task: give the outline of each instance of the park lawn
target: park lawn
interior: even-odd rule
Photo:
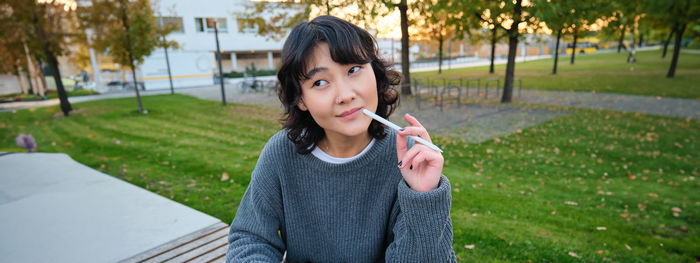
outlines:
[[[93,90],[85,89],[79,89],[81,90],[77,90],[67,91],[67,96],[70,97],[93,95],[99,94],[99,92]],[[58,98],[58,94],[54,91],[55,92],[48,93],[47,96],[48,99]]]
[[[700,99],[700,54],[680,54],[675,77],[670,79],[665,77],[669,68],[672,53],[667,54],[665,59],[661,59],[661,50],[637,52],[637,64],[626,64],[627,52],[576,55],[575,64],[571,66],[569,57],[559,57],[558,70],[557,75],[552,75],[553,59],[544,59],[517,63],[515,67],[515,76],[522,79],[524,89],[615,93]],[[487,79],[496,77],[504,78],[506,64],[495,65],[495,74],[488,74],[488,66],[445,70],[440,74],[435,71],[412,73],[411,77],[415,79],[443,79],[476,78]]]
[[[23,100],[31,99],[32,100],[43,99],[41,96],[32,94],[25,94],[19,93],[21,94],[9,94],[0,96],[0,100],[4,100],[20,98]],[[82,96],[93,95],[99,94],[99,92],[92,90],[84,89],[79,90],[67,91],[67,96],[70,97]],[[46,95],[47,99],[59,98],[55,90],[51,90],[51,92]]]
[[[583,262],[611,260],[617,262],[659,261],[664,262],[695,262],[700,256],[700,179],[698,174],[700,121],[593,110],[577,110],[572,114],[480,144],[465,143],[454,137],[435,136],[434,141],[445,150],[445,173],[452,183],[453,197],[452,212],[455,250],[461,262]],[[227,223],[231,222],[263,145],[281,127],[278,123],[279,111],[257,106],[231,105],[222,108],[218,103],[179,95],[143,96],[148,115],[136,114],[136,101],[132,98],[97,101],[75,104],[77,111],[69,118],[62,118],[58,107],[0,113],[0,149],[14,148],[14,137],[20,133],[30,133],[35,137],[42,152],[65,152],[79,162],[214,216]]]

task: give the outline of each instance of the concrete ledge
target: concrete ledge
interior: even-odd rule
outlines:
[[[0,262],[113,262],[128,258],[209,226],[220,223],[218,219],[78,163],[65,154],[55,153],[13,153],[0,156],[0,223]]]

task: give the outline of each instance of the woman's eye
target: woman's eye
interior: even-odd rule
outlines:
[[[316,81],[315,81],[313,85],[316,86],[321,86],[326,84],[328,82],[324,80],[318,80]]]
[[[349,74],[352,74],[357,72],[362,68],[359,66],[355,66],[353,67],[349,70]]]

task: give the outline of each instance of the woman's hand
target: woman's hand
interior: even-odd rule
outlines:
[[[399,162],[399,168],[405,181],[412,190],[419,192],[426,192],[437,188],[443,169],[444,159],[441,153],[419,143],[415,143],[409,151],[407,148],[406,136],[418,136],[428,141],[432,142],[426,129],[411,115],[405,114],[405,119],[411,125],[398,132],[397,137],[397,155]]]

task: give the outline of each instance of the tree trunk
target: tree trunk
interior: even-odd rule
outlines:
[[[644,39],[644,34],[641,32],[640,31],[639,38],[638,47],[642,47]]]
[[[44,64],[40,61],[36,61],[34,65],[36,74],[37,89],[38,95],[42,96],[45,99],[47,99],[46,95],[48,91],[48,85],[47,85],[45,76],[42,69],[42,64]]]
[[[675,72],[678,60],[679,53],[681,48],[681,42],[684,31],[686,28],[687,24],[683,24],[679,29],[675,31],[675,39],[673,55],[671,63],[669,70],[667,74],[667,78],[672,78],[675,76]]]
[[[64,115],[65,116],[69,116],[69,113],[72,109],[67,97],[67,93],[65,91],[58,66],[58,62],[53,52],[50,48],[43,26],[39,24],[39,20],[35,12],[34,17],[34,25],[40,42],[48,63],[55,82],[58,95],[60,103],[60,107]]]
[[[19,85],[20,83],[21,94],[27,95],[28,93],[28,89],[25,82],[23,76],[23,74],[24,73],[20,72],[16,75]]]
[[[126,0],[120,0],[120,4],[121,12],[122,18],[121,16],[123,27],[125,28],[126,38],[126,44],[128,56],[133,78],[134,84],[138,105],[138,109],[139,113],[144,113],[139,91],[138,82],[137,78],[135,73],[136,69],[133,62],[133,56],[131,52],[131,45],[129,31],[129,27],[128,18],[126,12],[127,7],[125,1]]]
[[[497,29],[495,25],[494,24],[494,28],[492,29],[491,48],[490,67],[489,72],[490,74],[494,74],[494,69],[495,51],[495,47],[497,39]]]
[[[441,35],[438,39],[439,43],[439,51],[438,55],[439,63],[438,74],[441,74],[442,61],[443,53],[443,38]]]
[[[37,95],[34,87],[33,80],[31,76],[31,74],[32,73],[28,72],[27,71],[26,80],[28,84],[29,90],[28,88],[28,93],[32,95]],[[31,69],[29,68],[28,68],[28,71]]]
[[[555,56],[553,69],[552,74],[556,74],[557,73],[558,57],[559,50],[559,46],[561,35],[562,29],[559,29],[557,33],[556,43],[555,52]]]
[[[621,49],[622,48],[624,47],[626,51],[627,49],[623,43],[625,32],[626,34],[626,25],[624,25],[619,40],[618,44],[617,53],[620,53]]]
[[[631,37],[632,41],[628,56],[627,62],[630,63],[636,63],[636,59],[635,56],[636,52],[635,47],[636,47],[635,30],[636,32],[634,25],[632,28],[631,34],[632,36]]]
[[[515,22],[510,26],[512,27],[508,30],[509,38],[509,49],[508,56],[505,79],[504,89],[501,101],[503,103],[508,103],[512,102],[513,84],[514,79],[515,63],[515,58],[517,50],[518,42],[518,27],[521,22],[522,4],[522,0],[516,0],[514,8],[514,14],[513,19]]]
[[[20,86],[20,90],[22,94],[28,94],[28,90],[23,78],[23,73],[20,68],[16,63],[13,63],[14,75],[17,77],[18,83]]]
[[[165,54],[166,62],[167,69],[169,82],[171,91],[171,95],[174,95],[174,88],[172,78],[171,70],[169,61],[169,57],[167,49],[169,49],[168,48],[165,36],[162,36],[164,45],[163,46]]]
[[[672,37],[676,29],[677,28],[673,27],[668,36],[665,42],[664,43],[663,53],[662,54],[662,58],[666,58],[665,57],[667,53],[667,48]]]
[[[577,40],[577,32],[578,31],[574,30],[574,38],[571,57],[570,61],[570,65],[571,64],[573,65],[575,61],[576,50]]]
[[[402,36],[401,43],[402,48],[401,50],[402,64],[402,68],[403,80],[401,84],[401,95],[411,95],[410,75],[409,48],[408,20],[407,15],[407,0],[401,0],[401,2],[398,6],[400,12],[401,26],[401,32]]]
[[[50,52],[47,45],[44,48],[47,58],[50,70],[51,70],[56,86],[62,112],[63,112],[64,116],[69,116],[69,113],[72,109],[62,82],[60,72],[58,66],[58,62],[54,54]]]

